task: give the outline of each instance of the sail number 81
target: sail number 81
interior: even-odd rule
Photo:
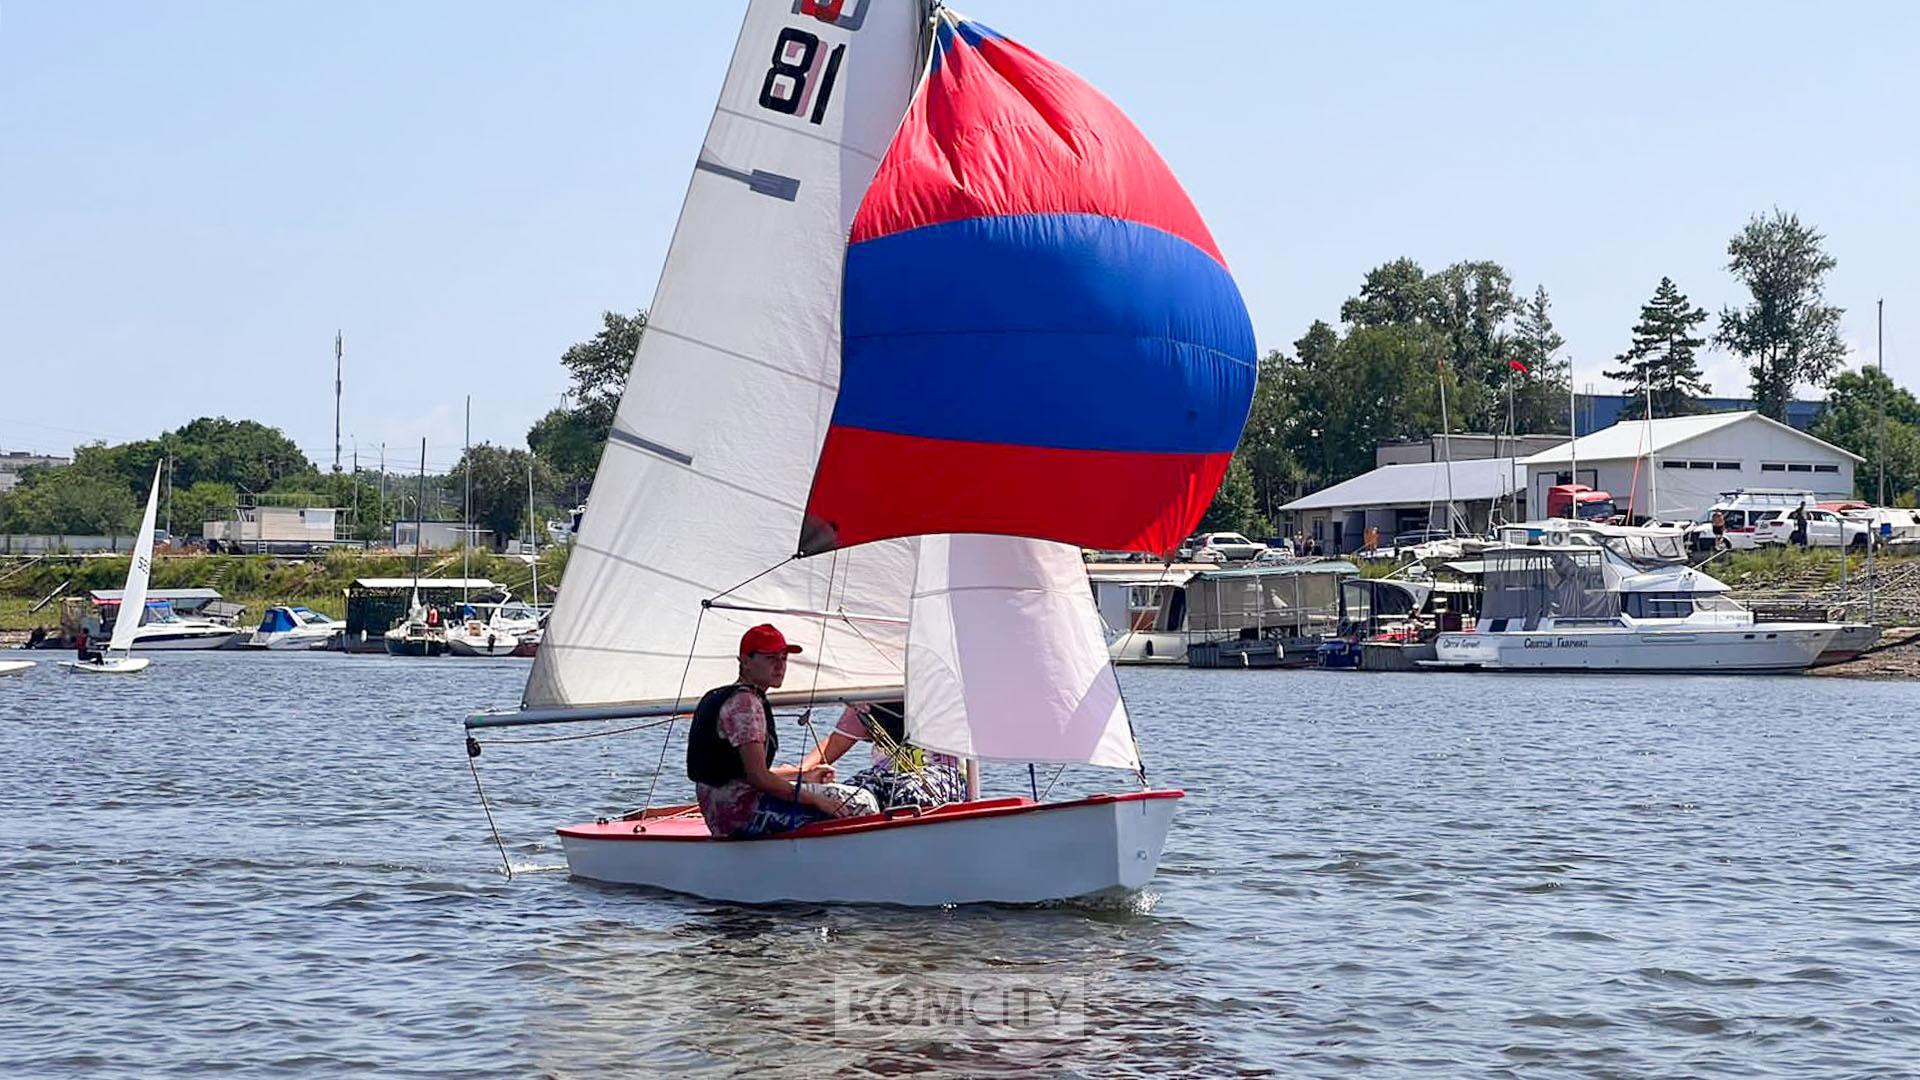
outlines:
[[[819,38],[810,32],[786,27],[780,33],[773,53],[771,66],[763,83],[758,100],[762,107],[787,115],[806,115],[810,123],[818,125],[823,122],[846,47],[845,43],[835,46],[823,56]]]

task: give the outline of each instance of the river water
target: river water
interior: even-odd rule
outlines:
[[[0,1076],[549,1076],[791,1074],[1447,1076],[1908,1076],[1920,1071],[1920,699],[1914,685],[1781,677],[1601,678],[1127,669],[1122,678],[1155,784],[1186,788],[1156,885],[1129,907],[745,908],[569,880],[551,828],[639,804],[661,747],[654,732],[488,749],[477,763],[516,874],[505,877],[462,748],[462,710],[517,698],[526,661],[162,653],[142,677],[89,679],[43,665],[0,692]],[[996,1026],[990,1013],[858,1012],[862,986],[1061,987],[1063,1006],[1036,1026]],[[1068,774],[1055,794],[1115,779]],[[1026,772],[1009,770],[991,786],[1024,791]]]

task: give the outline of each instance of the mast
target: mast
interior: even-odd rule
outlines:
[[[535,453],[529,452],[528,497],[529,544],[532,556],[532,586],[534,610],[537,618],[540,595],[538,578],[539,546],[537,539],[537,521],[534,508],[534,475]]]
[[[1569,361],[1569,427],[1570,483],[1578,484],[1577,455],[1577,398],[1572,377],[1573,371],[1571,355]],[[1573,516],[1578,517],[1576,505]]]
[[[342,389],[343,339],[341,331],[337,330],[335,343],[336,363],[336,387],[335,446],[335,454],[332,471],[337,474],[341,473],[341,431],[340,412]]]
[[[463,606],[467,601],[467,582],[470,575],[469,563],[471,543],[473,537],[472,522],[471,402],[471,395],[467,395],[465,409],[465,448],[463,453],[465,490],[463,516],[462,567],[462,596]]]
[[[423,538],[426,449],[426,440],[423,436],[422,442],[416,501],[416,530],[413,557],[413,601],[418,604],[418,594],[420,559]]]
[[[1454,534],[1455,515],[1454,498],[1451,469],[1451,440],[1446,397],[1444,360],[1438,366],[1440,398],[1442,417],[1443,455],[1447,497],[1446,511],[1447,521],[1447,534],[1450,539]]]
[[[1653,460],[1655,445],[1652,423],[1653,401],[1651,391],[1651,380],[1649,380],[1646,389],[1647,418],[1646,425],[1647,448],[1646,465],[1649,487],[1649,511],[1647,518],[1650,522],[1657,519],[1658,514],[1655,464]]]

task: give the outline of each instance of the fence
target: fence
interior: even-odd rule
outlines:
[[[35,555],[64,551],[76,553],[131,551],[135,538],[131,535],[115,537],[95,535],[5,534],[0,534],[0,555]]]

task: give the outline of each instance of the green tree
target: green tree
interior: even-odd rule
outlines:
[[[492,531],[497,543],[522,535],[528,526],[529,467],[533,465],[535,486],[551,490],[556,482],[551,470],[544,470],[528,452],[482,443],[464,452],[460,465],[446,478],[449,484],[464,486],[467,468],[470,463],[474,523]]]
[[[647,320],[647,313],[643,310],[632,316],[604,311],[602,328],[592,339],[571,346],[560,359],[571,376],[574,406],[603,442],[614,417]]]
[[[1342,304],[1341,318],[1356,330],[1421,328],[1431,333],[1438,359],[1444,360],[1458,382],[1449,391],[1456,429],[1491,431],[1504,428],[1505,390],[1511,342],[1504,324],[1520,310],[1509,272],[1493,261],[1462,261],[1429,276],[1411,259],[1401,258],[1369,271],[1359,293]]]
[[[559,488],[564,489],[567,506],[576,505],[583,500],[591,485],[605,442],[605,430],[595,431],[577,410],[557,408],[549,411],[528,433],[526,441],[538,458],[552,469]]]
[[[534,453],[554,469],[557,484],[564,486],[572,503],[577,504],[588,492],[648,319],[646,310],[629,316],[604,311],[602,329],[591,339],[569,347],[560,360],[571,378],[570,408],[551,410],[528,431],[527,442]]]
[[[1708,318],[1705,310],[1691,304],[1668,277],[1662,277],[1651,300],[1643,306],[1628,350],[1614,358],[1621,368],[1603,374],[1626,384],[1628,401],[1622,415],[1627,418],[1644,418],[1646,397],[1651,393],[1654,419],[1702,412],[1698,399],[1709,391],[1695,357],[1695,351],[1706,342],[1693,334],[1696,327]]]
[[[1748,361],[1755,405],[1762,414],[1783,422],[1796,385],[1824,386],[1846,353],[1837,331],[1842,309],[1824,303],[1823,278],[1837,263],[1822,247],[1824,236],[1777,208],[1770,217],[1757,214],[1728,245],[1729,269],[1748,289],[1753,299],[1743,308],[1723,307],[1714,341]]]
[[[1208,510],[1202,519],[1199,531],[1235,531],[1252,538],[1269,536],[1272,530],[1259,510],[1251,471],[1246,461],[1235,454]]]
[[[115,476],[70,472],[72,465],[61,469],[49,470],[23,482],[7,498],[4,505],[5,529],[10,532],[76,535],[125,536],[136,528],[145,495],[138,504]]]
[[[1528,370],[1523,374],[1510,375],[1513,404],[1515,433],[1539,433],[1559,431],[1566,427],[1571,362],[1554,359],[1565,342],[1554,327],[1550,314],[1551,301],[1544,286],[1539,286],[1519,314],[1510,345],[1512,358],[1521,361]]]
[[[1259,362],[1259,378],[1237,453],[1250,472],[1258,508],[1269,521],[1273,519],[1275,508],[1293,497],[1304,476],[1291,448],[1290,429],[1298,411],[1293,385],[1287,376],[1288,361],[1276,350]]]
[[[1888,498],[1920,490],[1920,403],[1908,389],[1894,386],[1890,378],[1875,367],[1841,373],[1832,380],[1829,394],[1810,434],[1867,458],[1855,471],[1855,493],[1868,501],[1877,500],[1881,462],[1885,463]],[[1885,452],[1882,448],[1881,407],[1885,402]]]

